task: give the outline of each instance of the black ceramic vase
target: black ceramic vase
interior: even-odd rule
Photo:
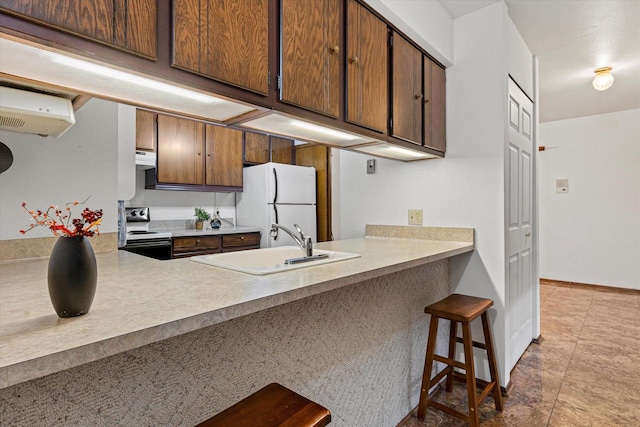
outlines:
[[[74,317],[86,314],[90,308],[95,294],[97,279],[97,266],[94,252],[90,243],[86,237],[62,237],[57,240],[50,257],[48,267],[48,285],[50,297],[55,310],[60,318]]]

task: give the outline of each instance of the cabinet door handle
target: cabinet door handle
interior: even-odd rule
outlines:
[[[424,102],[425,104],[430,102],[430,99],[425,99]]]
[[[330,51],[336,54],[338,54],[340,51],[339,46],[337,45],[334,46],[329,48]]]
[[[211,154],[209,153],[207,153],[207,157],[211,157]]]
[[[201,153],[199,152],[197,152],[197,155],[201,155]]]
[[[423,94],[417,94],[413,96],[415,97],[414,98],[417,100],[421,99],[423,98]]]
[[[241,240],[244,240],[244,236],[241,236]]]
[[[199,244],[200,242],[199,238],[197,241],[196,239],[196,244]]]
[[[350,63],[358,63],[359,60],[357,56],[353,56],[353,57],[349,59]]]

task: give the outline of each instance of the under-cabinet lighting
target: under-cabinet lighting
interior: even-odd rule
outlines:
[[[438,157],[427,153],[413,150],[389,144],[380,144],[376,145],[372,145],[353,148],[354,151],[365,153],[392,159],[408,161],[415,160],[421,160],[434,158]]]
[[[291,120],[290,124],[296,127],[327,135],[333,137],[341,139],[348,141],[352,141],[360,138],[359,137],[332,129],[297,120]]]
[[[267,115],[240,123],[240,126],[257,130],[271,134],[280,135],[294,139],[299,140],[340,147],[345,147],[376,142],[375,140],[358,135],[315,124],[278,113],[271,113]]]
[[[211,96],[187,89],[157,81],[100,65],[66,56],[48,52],[53,62],[101,76],[126,82],[150,89],[161,91],[170,94],[187,98],[204,103],[215,104],[223,101]]]
[[[86,94],[90,96],[133,105],[222,122],[255,111],[256,107],[241,101],[232,100],[175,83],[171,81],[141,75],[122,67],[100,62],[100,58],[88,59],[57,50],[51,47],[29,43],[5,34],[0,34],[0,73],[58,86],[64,91]]]

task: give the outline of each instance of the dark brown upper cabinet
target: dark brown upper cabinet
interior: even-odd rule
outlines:
[[[0,10],[70,33],[99,42],[145,57],[156,60],[157,55],[157,0],[79,0],[75,1],[63,0],[34,1],[14,0],[3,0],[0,6]]]
[[[289,139],[272,136],[270,137],[271,149],[271,161],[277,163],[290,164],[294,164],[294,141]]]
[[[424,114],[423,118],[424,124],[424,145],[444,153],[446,150],[446,87],[445,70],[425,55],[424,60]]]
[[[281,101],[332,117],[338,117],[340,112],[340,69],[342,62],[340,31],[340,0],[281,0],[281,44],[280,97]]]
[[[173,39],[173,66],[258,93],[267,95],[269,87],[268,60],[268,36],[269,32],[268,9],[269,0],[175,0],[173,8]]]
[[[269,136],[267,135],[250,132],[245,132],[244,153],[244,162],[251,164],[260,164],[270,162],[270,145]]]
[[[147,170],[147,188],[204,191],[242,191],[242,144],[242,131],[234,129],[206,124],[197,121],[158,114],[157,121],[157,176],[154,170]]]
[[[203,168],[204,164],[203,156],[204,124],[196,121],[158,114],[157,170],[157,182],[163,184],[183,184],[200,185],[204,184]]]
[[[422,72],[423,54],[410,43],[397,33],[393,33],[392,52],[392,88],[393,92],[392,105],[392,117],[391,136],[417,144],[422,145],[422,114],[423,109]]]
[[[387,25],[355,0],[348,0],[347,7],[347,26],[346,30],[347,46],[347,69],[346,118],[349,122],[378,131],[386,133],[388,128],[388,34]]]
[[[156,151],[157,134],[157,114],[149,111],[136,109],[136,150],[149,151]]]
[[[243,183],[242,138],[242,131],[234,129],[210,125],[206,125],[206,129],[205,133],[206,139],[205,180],[205,184],[209,186],[234,187],[242,187]]]

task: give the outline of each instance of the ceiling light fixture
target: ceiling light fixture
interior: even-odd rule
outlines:
[[[610,72],[613,69],[610,67],[602,67],[594,71],[596,75],[592,83],[594,88],[599,91],[603,91],[611,87],[614,81],[614,78]]]

